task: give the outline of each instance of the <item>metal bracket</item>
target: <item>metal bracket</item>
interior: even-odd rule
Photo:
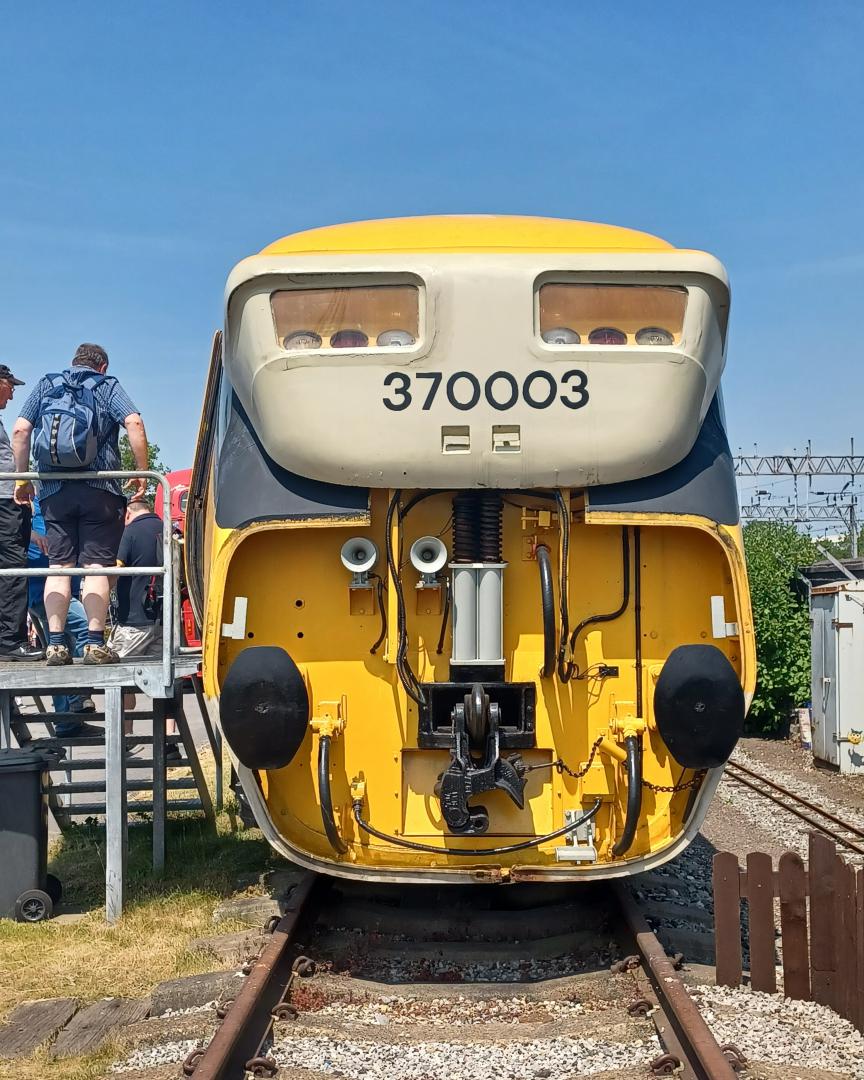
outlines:
[[[134,671],[134,681],[138,688],[150,698],[168,698],[173,696],[174,686],[165,687],[162,666],[157,669],[150,667],[136,667]]]
[[[593,863],[597,861],[598,854],[594,842],[595,829],[593,817],[584,822],[573,831],[567,835],[565,845],[555,848],[556,862],[584,862]],[[571,824],[581,816],[584,811],[575,809],[564,811],[564,825]]]
[[[319,715],[313,716],[310,722],[310,726],[314,733],[323,736],[337,737],[344,731],[347,721],[347,695],[342,695],[338,701],[320,701],[318,707]]]

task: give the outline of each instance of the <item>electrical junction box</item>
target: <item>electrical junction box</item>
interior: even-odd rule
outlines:
[[[864,581],[845,580],[813,588],[811,594],[811,627],[813,754],[816,759],[838,767],[841,773],[864,773]]]

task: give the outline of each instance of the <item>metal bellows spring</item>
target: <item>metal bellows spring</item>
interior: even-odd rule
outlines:
[[[488,491],[460,492],[453,500],[453,547],[452,558],[454,562],[471,563],[497,563],[502,561],[502,517],[503,501],[500,493]]]

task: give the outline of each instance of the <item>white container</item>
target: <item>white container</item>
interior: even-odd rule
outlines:
[[[841,773],[864,774],[864,581],[845,580],[811,589],[812,725],[813,757],[839,768]]]

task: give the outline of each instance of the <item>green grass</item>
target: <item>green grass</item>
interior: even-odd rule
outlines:
[[[51,848],[49,870],[63,882],[65,905],[87,911],[83,918],[72,924],[47,923],[28,925],[0,919],[0,1015],[4,1015],[22,1001],[50,997],[76,997],[84,1003],[110,996],[143,997],[161,980],[212,970],[212,958],[187,950],[190,939],[241,929],[240,925],[212,924],[213,909],[222,899],[235,893],[237,878],[252,879],[274,863],[270,849],[257,829],[243,830],[230,807],[217,820],[216,830],[200,815],[186,814],[168,821],[166,869],[160,876],[152,872],[152,832],[149,823],[130,824],[126,900],[122,919],[108,927],[104,915],[105,828],[91,824],[71,827]],[[106,1074],[116,1046],[87,1057],[48,1063],[44,1051],[18,1062],[0,1062],[0,1079],[96,1080]]]

